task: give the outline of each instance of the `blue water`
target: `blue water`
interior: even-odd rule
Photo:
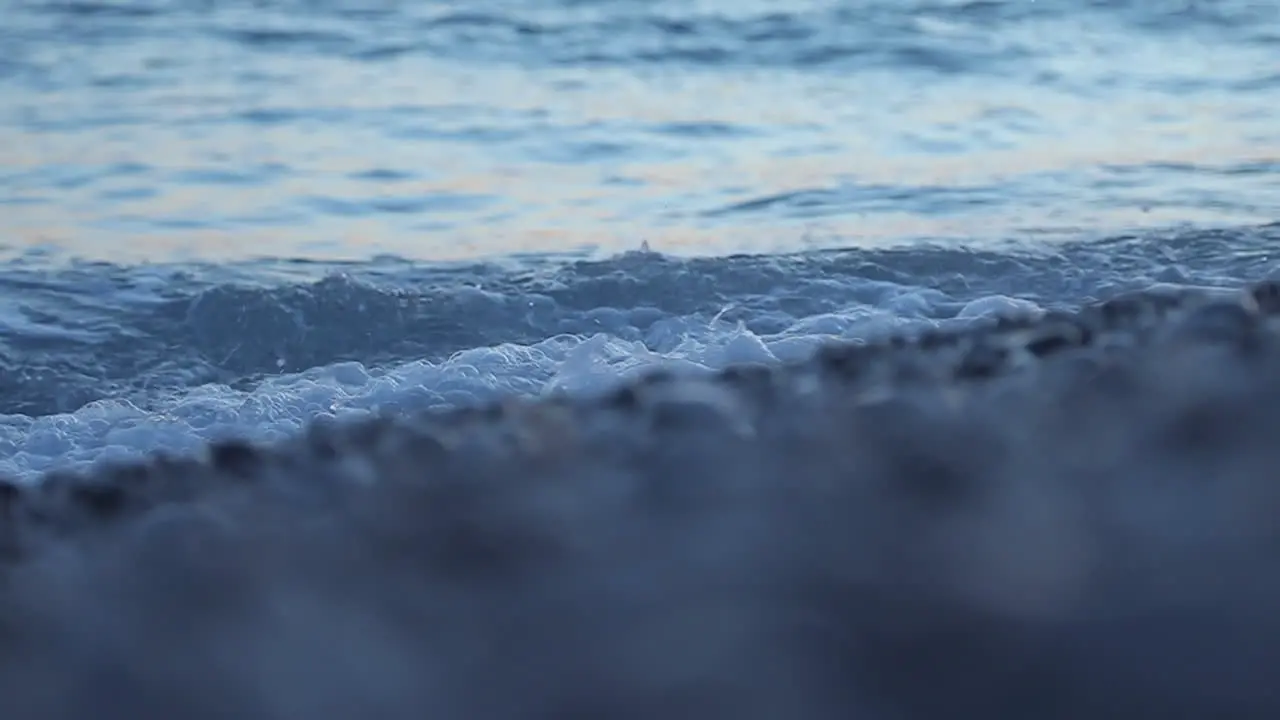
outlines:
[[[1224,284],[1272,274],[1280,213],[1280,4],[1249,2],[856,2],[479,0],[472,2],[61,2],[13,0],[0,23],[0,448],[0,470],[19,475],[165,448],[186,450],[219,435],[281,436],[315,417],[471,402],[500,393],[587,387],[656,363],[715,367],[738,359],[793,359],[829,337],[858,338],[906,323],[953,323],[1015,305],[1053,308],[1150,282]]]
[[[222,260],[262,257],[365,259],[379,253],[429,260],[572,250],[623,251],[647,242],[657,251],[682,254],[868,244],[941,237],[971,241],[1015,236],[1102,233],[1187,223],[1229,225],[1275,220],[1280,192],[1280,4],[1254,2],[917,1],[691,2],[488,0],[469,2],[24,2],[6,3],[0,66],[0,242],[13,253],[40,246],[109,261]]]

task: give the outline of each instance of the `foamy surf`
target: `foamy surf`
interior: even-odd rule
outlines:
[[[647,251],[594,260],[561,259],[431,266],[389,260],[339,265],[282,262],[232,266],[9,265],[0,274],[0,335],[0,473],[21,478],[103,462],[140,458],[153,451],[192,453],[220,438],[280,441],[316,420],[476,405],[506,396],[537,397],[557,392],[601,393],[623,378],[660,367],[708,372],[741,362],[780,363],[800,361],[825,342],[870,340],[899,331],[969,327],[998,314],[1069,310],[1096,299],[1156,286],[1228,288],[1269,276],[1278,229],[1275,225],[1229,231],[1195,231],[999,250],[918,246],[893,250],[857,250],[718,258],[675,258]]]

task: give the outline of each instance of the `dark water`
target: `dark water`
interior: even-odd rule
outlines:
[[[1274,221],[1280,205],[1280,4],[1253,2],[1107,2],[671,1],[479,0],[467,3],[315,0],[291,2],[61,2],[18,0],[6,3],[0,40],[0,242],[11,254],[37,248],[116,262],[259,257],[368,259],[379,252],[427,260],[528,252],[635,249],[644,241],[663,253],[689,254],[881,243],[910,238],[1074,237],[1186,223],[1232,225]]]

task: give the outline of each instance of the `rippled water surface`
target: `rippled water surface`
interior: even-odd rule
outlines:
[[[468,3],[316,0],[246,2],[9,0],[0,27],[0,321],[0,474],[24,475],[163,449],[189,451],[216,437],[280,438],[318,417],[456,406],[504,394],[592,388],[653,365],[712,368],[738,361],[792,361],[832,338],[858,339],[899,326],[960,324],[1001,309],[1067,306],[1152,282],[1227,285],[1280,273],[1280,4],[1251,2],[1028,2],[477,0]]]
[[[430,260],[525,252],[634,249],[644,241],[664,253],[689,254],[881,243],[909,238],[987,239],[1039,235],[1098,235],[1132,228],[1259,223],[1280,217],[1280,4],[1242,1],[1188,2],[798,0],[794,1],[476,0],[467,3],[325,0],[255,2],[10,0],[0,32],[0,241],[10,252],[42,248],[112,261],[284,257],[360,259],[383,253]]]

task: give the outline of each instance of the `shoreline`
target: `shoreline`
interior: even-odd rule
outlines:
[[[320,426],[271,448],[229,441],[211,446],[206,458],[161,459],[1,486],[0,715],[16,718],[317,718],[350,716],[508,718],[557,717],[989,717],[1270,716],[1280,711],[1265,669],[1280,653],[1280,623],[1271,611],[1280,596],[1274,469],[1280,461],[1280,285],[1259,282],[1236,293],[1134,293],[1065,313],[993,321],[975,329],[825,348],[810,361],[780,366],[738,366],[701,379],[654,373],[600,396],[520,400],[439,414]]]

